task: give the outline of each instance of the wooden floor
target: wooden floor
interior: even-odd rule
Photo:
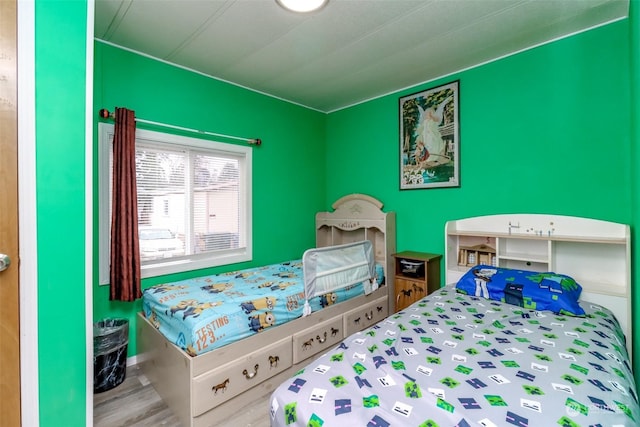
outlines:
[[[94,403],[94,427],[122,427],[126,426],[145,427],[159,426],[170,427],[184,427],[161,399],[137,365],[127,367],[126,381],[111,390],[93,395]],[[248,409],[240,414],[235,414],[232,420],[216,423],[216,427],[266,427],[270,425],[268,413],[268,402],[269,396],[264,396],[251,407],[261,409]]]

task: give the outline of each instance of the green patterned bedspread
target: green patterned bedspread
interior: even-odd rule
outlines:
[[[446,287],[368,329],[353,335],[309,365],[274,391],[271,400],[271,426],[442,426],[636,426],[640,425],[640,409],[623,335],[613,314],[608,309],[582,302],[587,317],[572,317],[524,309],[514,305],[458,294],[453,287]]]

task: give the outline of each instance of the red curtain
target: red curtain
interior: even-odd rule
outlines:
[[[110,262],[110,300],[127,301],[133,301],[141,296],[139,243],[135,153],[135,133],[136,127],[134,111],[123,108],[115,108],[115,130],[113,142],[113,175]]]

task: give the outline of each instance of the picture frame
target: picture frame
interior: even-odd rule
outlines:
[[[399,98],[400,128],[399,136],[400,164],[400,190],[460,187],[460,169],[459,80]]]

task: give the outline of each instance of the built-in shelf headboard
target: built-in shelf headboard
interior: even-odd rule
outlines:
[[[587,218],[557,215],[533,214],[501,214],[476,217],[447,222],[445,228],[446,250],[445,259],[447,283],[455,283],[472,265],[486,260],[501,267],[540,271],[552,271],[573,277],[583,288],[581,301],[595,303],[609,308],[617,317],[627,338],[627,348],[631,356],[632,340],[630,226],[623,224]]]
[[[362,194],[350,194],[339,199],[332,205],[334,212],[320,212],[316,214],[316,246],[320,247],[350,243],[363,240],[368,240],[372,242],[374,255],[377,262],[384,266],[385,273],[385,279],[389,289],[393,290],[393,262],[392,255],[396,250],[396,230],[395,213],[382,211],[383,205],[380,201],[370,196]]]

